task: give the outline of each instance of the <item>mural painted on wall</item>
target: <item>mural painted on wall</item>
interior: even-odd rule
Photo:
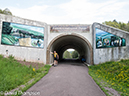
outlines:
[[[112,34],[104,31],[97,28],[96,29],[96,48],[106,48],[115,47],[126,46],[126,40],[125,39]]]
[[[19,46],[32,47],[39,48],[43,48],[44,46],[43,47],[44,37],[44,28],[41,27],[31,26],[19,24],[7,22],[3,22],[2,31],[2,35],[1,44],[10,45]]]

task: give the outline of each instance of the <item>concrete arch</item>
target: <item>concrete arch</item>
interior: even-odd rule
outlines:
[[[47,48],[47,56],[46,60],[47,62],[45,63],[49,64],[53,62],[50,60],[52,58],[50,52],[51,51],[55,51],[51,48],[54,46],[54,42],[55,43],[59,44],[56,42],[60,42],[58,41],[62,39],[63,40],[71,38],[75,40],[78,39],[76,40],[80,40],[81,43],[86,43],[83,45],[86,45],[85,48],[83,48],[84,51],[80,52],[82,45],[84,47],[82,44],[81,46],[77,43],[78,44],[74,43],[76,44],[72,43],[72,44],[67,42],[65,45],[65,42],[62,42],[61,46],[60,44],[60,49],[58,49],[58,54],[60,51],[63,52],[67,49],[70,48],[76,49],[79,53],[83,53],[85,51],[84,49],[86,48],[87,49],[90,51],[85,53],[89,53],[90,56],[88,57],[87,55],[87,58],[89,58],[89,62],[88,63],[92,65],[93,63],[93,50],[91,45],[89,41],[84,37],[76,33],[66,34],[66,33],[59,35],[52,40],[49,44]],[[62,53],[59,54],[62,55]]]

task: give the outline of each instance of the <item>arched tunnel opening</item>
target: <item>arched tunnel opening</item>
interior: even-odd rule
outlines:
[[[85,58],[86,63],[91,64],[93,64],[92,57],[93,59],[92,53],[93,55],[92,50],[92,49],[91,45],[88,40],[84,38],[84,37],[77,34],[78,35],[72,34],[71,35],[67,35],[59,36],[49,43],[51,44],[48,45],[47,52],[47,62],[48,64],[53,63],[53,56],[49,53],[55,51],[58,53],[59,57],[59,61],[62,61],[63,59],[63,55],[64,51],[65,51],[70,48],[77,50],[77,51],[79,54],[79,59],[80,61],[82,57]]]
[[[80,58],[80,55],[77,50],[76,50],[72,48],[68,48],[70,49],[66,49],[63,54],[63,58],[64,60],[67,59],[71,59],[75,60]]]

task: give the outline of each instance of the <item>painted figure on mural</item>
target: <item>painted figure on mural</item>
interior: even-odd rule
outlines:
[[[119,42],[119,46],[122,46],[122,39],[120,38]]]

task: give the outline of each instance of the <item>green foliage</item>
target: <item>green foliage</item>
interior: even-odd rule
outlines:
[[[67,59],[71,59],[72,58],[70,52],[69,51],[65,51],[63,55],[63,58]]]
[[[14,60],[14,57],[11,55],[10,54],[8,58],[11,60]]]
[[[4,14],[1,12],[3,12],[0,8],[0,13]]]
[[[8,15],[12,15],[11,11],[7,8],[3,9],[5,10],[0,9],[0,13],[3,14]]]
[[[77,59],[79,56],[79,54],[76,50],[71,52],[72,51],[68,51],[66,50],[63,55],[63,58],[68,59],[74,59],[72,58]]]
[[[9,58],[3,58],[2,54],[1,56],[0,54],[0,93],[1,91],[5,92],[3,91],[8,91],[13,89],[21,85],[26,83],[33,78],[37,78],[42,77],[46,74],[47,74],[50,67],[49,65],[44,65],[46,66],[42,67],[41,68],[36,70],[36,68],[34,71],[32,66],[28,67],[24,65],[21,64],[15,60],[13,56],[9,56]]]
[[[25,58],[23,61],[26,62]]]
[[[113,27],[118,28],[122,30],[128,31],[129,33],[129,21],[127,24],[122,22],[118,22],[115,20],[111,21],[106,21],[102,23]]]
[[[91,66],[89,68],[89,72],[90,74],[95,80],[98,79],[102,80],[106,82],[112,87],[121,93],[122,96],[129,96],[129,60],[122,60],[118,62],[107,62],[102,64]]]
[[[3,55],[0,55],[0,59],[4,58],[3,57]]]
[[[77,51],[76,50],[72,52],[72,58],[78,58],[79,56],[77,55],[79,55]]]

